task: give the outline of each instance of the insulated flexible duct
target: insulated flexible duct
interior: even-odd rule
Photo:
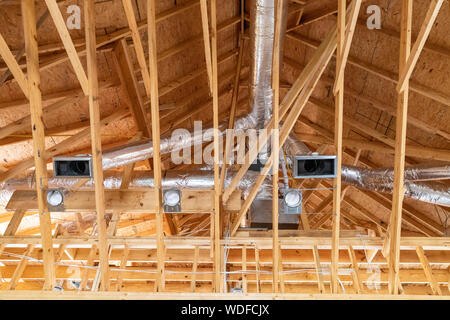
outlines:
[[[450,179],[450,165],[444,165],[442,166],[422,164],[416,166],[406,167],[404,171],[405,173],[405,196],[411,198],[422,201],[450,207],[450,187],[435,180],[441,180]],[[367,190],[392,194],[393,190],[394,172],[394,168],[384,168],[372,169],[361,167],[342,165],[341,174],[343,183]],[[290,135],[283,147],[284,152],[288,155],[289,160],[291,156],[309,154],[310,152],[307,146],[293,135]],[[292,166],[292,159],[289,165]]]

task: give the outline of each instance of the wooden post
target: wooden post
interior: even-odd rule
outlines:
[[[340,220],[341,196],[341,176],[342,154],[343,117],[344,76],[342,75],[340,80],[336,83],[335,102],[335,126],[334,141],[336,150],[337,162],[337,173],[334,181],[333,200],[332,238],[331,267],[331,289],[334,294],[338,293],[338,280],[339,246]],[[346,14],[346,0],[338,0],[337,43],[337,53],[336,74],[339,74],[339,67],[342,63],[345,38]]]
[[[389,230],[390,243],[389,246],[389,294],[398,294],[400,281],[399,276],[400,240],[401,235],[402,213],[402,206],[405,189],[404,184],[405,148],[406,140],[407,118],[409,84],[407,84],[404,90],[399,92],[397,102],[396,134],[395,141],[394,188],[393,186],[392,209]],[[401,74],[406,66],[410,52],[411,38],[412,10],[412,0],[402,0],[401,36],[400,47],[399,74]]]
[[[215,279],[214,284],[215,292],[219,292],[220,288],[221,274],[220,275],[221,265],[220,242],[221,229],[220,231],[220,211],[221,205],[220,200],[221,196],[220,189],[219,164],[220,159],[219,138],[218,130],[219,122],[218,118],[219,114],[218,87],[218,75],[217,52],[217,23],[216,0],[211,0],[211,36],[212,58],[212,72],[213,106],[214,149],[214,182],[215,186],[214,201],[214,220],[210,227],[214,230],[214,259]]]
[[[279,190],[278,186],[279,172],[279,156],[280,152],[279,143],[279,107],[280,57],[280,49],[281,27],[283,12],[283,0],[277,0],[276,4],[275,17],[274,44],[273,49],[272,76],[273,104],[273,129],[272,140],[273,174],[272,216],[272,253],[273,261],[272,265],[273,281],[272,288],[275,293],[279,293],[279,271],[280,259],[279,255],[278,226],[279,204],[278,197]]]
[[[95,195],[96,210],[97,216],[97,226],[99,241],[99,248],[101,287],[102,291],[109,291],[109,269],[108,252],[107,235],[105,215],[105,199],[103,181],[102,155],[101,136],[100,111],[99,101],[98,74],[97,68],[96,49],[95,18],[95,5],[94,0],[85,0],[84,4],[87,59],[89,106],[90,118],[91,138]]]
[[[52,290],[55,284],[55,271],[51,219],[46,199],[46,192],[48,187],[46,161],[44,130],[44,125],[42,119],[42,100],[40,88],[39,60],[36,27],[35,5],[33,1],[22,0],[22,15],[24,27],[24,33],[27,64],[27,73],[29,88],[29,96],[33,143],[33,150],[35,167],[37,196],[39,211],[40,230],[41,234],[43,254],[45,279],[44,290]]]
[[[157,54],[156,39],[156,23],[155,0],[147,1],[147,7],[149,47],[150,86],[152,131],[153,143],[153,163],[155,199],[155,205],[157,232],[157,254],[158,260],[157,265],[158,273],[156,281],[156,291],[164,291],[165,284],[164,273],[164,259],[165,253],[163,227],[163,214],[161,205],[162,195],[161,185],[162,185],[161,168],[160,141],[159,101],[158,82]]]

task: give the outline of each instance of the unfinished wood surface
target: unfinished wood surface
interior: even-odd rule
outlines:
[[[29,88],[29,94],[31,121],[33,140],[33,150],[36,180],[36,194],[39,217],[39,223],[42,243],[45,277],[44,290],[52,290],[55,284],[55,277],[54,254],[52,240],[52,233],[51,218],[46,199],[46,190],[48,186],[45,149],[44,130],[44,126],[42,118],[42,103],[40,87],[39,59],[38,52],[35,5],[33,1],[22,0],[21,4],[24,29],[27,64],[27,73]]]
[[[399,92],[397,100],[397,117],[396,128],[395,151],[394,176],[394,185],[392,203],[392,210],[387,239],[390,239],[389,250],[390,276],[390,294],[399,294],[399,258],[400,252],[399,247],[401,234],[402,214],[402,207],[405,190],[404,181],[405,153],[409,89],[407,85],[403,91]],[[401,40],[400,42],[399,75],[405,70],[410,52],[411,39],[412,5],[412,0],[402,0]]]

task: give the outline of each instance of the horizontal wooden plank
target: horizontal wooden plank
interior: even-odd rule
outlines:
[[[124,212],[153,212],[155,207],[154,204],[154,193],[152,189],[144,190],[105,190],[105,201],[106,209],[111,211],[116,210]],[[181,200],[181,211],[184,213],[199,213],[203,212],[208,213],[213,210],[213,202],[214,190],[194,190],[186,189],[181,191],[182,195]],[[95,212],[95,195],[94,191],[89,190],[69,191],[64,196],[63,211],[91,212]],[[5,208],[9,210],[23,209],[29,211],[38,211],[36,190],[16,190]],[[232,211],[239,211],[241,202],[241,191],[236,191],[225,206],[225,210]],[[62,210],[49,209],[50,211],[57,212]]]

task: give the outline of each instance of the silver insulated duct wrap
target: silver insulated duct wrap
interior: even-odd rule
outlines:
[[[405,167],[405,196],[411,198],[422,201],[450,207],[450,187],[440,182],[432,180],[441,180],[450,179],[450,165],[439,166],[421,165],[419,166]],[[370,169],[352,166],[342,166],[342,182],[346,184],[373,191],[387,193],[393,193],[394,172],[393,168]]]
[[[405,196],[417,200],[450,207],[450,188],[446,185],[435,180],[441,180],[450,179],[450,165],[418,165],[405,168]],[[368,169],[370,168],[343,165],[341,171],[343,183],[349,185],[368,190],[392,194],[393,190],[394,172],[394,168],[388,168]],[[301,141],[297,139],[293,133],[291,133],[283,146],[283,149],[287,156],[288,165],[292,168],[292,155],[305,155],[311,153],[308,147]]]

